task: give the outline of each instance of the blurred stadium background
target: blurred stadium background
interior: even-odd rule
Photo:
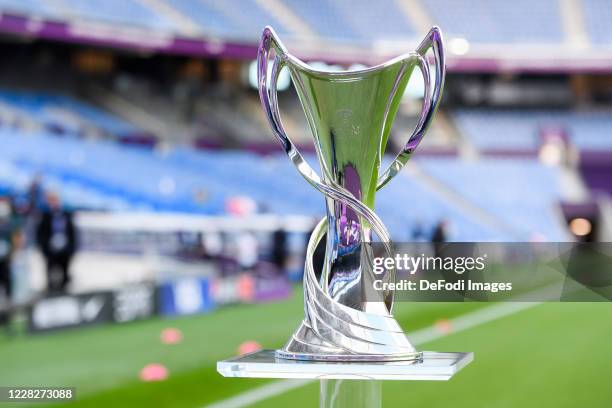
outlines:
[[[262,27],[272,25],[292,52],[321,69],[338,70],[375,64],[415,48],[432,24],[441,26],[445,36],[448,70],[444,99],[431,130],[404,172],[378,195],[377,210],[397,241],[429,241],[436,235],[450,241],[610,241],[612,230],[612,10],[607,0],[381,0],[376,2],[357,0],[0,0],[0,252],[5,269],[0,296],[0,386],[76,386],[76,406],[245,406],[314,406],[317,399],[316,384],[222,379],[215,371],[215,361],[249,350],[281,347],[302,317],[300,281],[305,238],[324,211],[324,199],[301,179],[270,134],[257,96],[254,59]],[[475,407],[608,407],[612,398],[607,373],[612,362],[612,312],[607,304],[490,305],[484,304],[398,304],[395,314],[423,349],[475,350],[476,362],[449,384],[385,383],[385,406],[405,405]],[[53,267],[50,282],[41,245],[41,219],[61,206],[61,238],[74,227],[74,252],[67,281]],[[280,104],[287,131],[314,160],[311,136],[289,77],[280,77]],[[423,85],[415,78],[407,90],[388,150],[393,155],[416,124]]]

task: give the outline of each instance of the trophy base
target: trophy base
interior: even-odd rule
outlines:
[[[217,371],[225,377],[270,378],[321,379],[387,380],[448,380],[473,360],[473,352],[421,352],[421,359],[405,361],[372,362],[368,361],[308,361],[277,358],[274,350],[265,350],[218,362]]]
[[[389,355],[363,354],[329,354],[294,352],[283,350],[275,350],[275,357],[280,359],[309,361],[334,362],[381,362],[404,361],[413,361],[422,359],[422,352]]]

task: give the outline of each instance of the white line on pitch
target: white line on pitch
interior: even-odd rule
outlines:
[[[501,303],[471,312],[459,317],[454,318],[449,320],[451,331],[446,333],[442,331],[434,325],[406,334],[414,345],[418,345],[430,342],[452,334],[466,330],[519,312],[534,307],[542,302],[523,302],[521,303]],[[273,382],[244,392],[236,396],[208,405],[202,408],[242,408],[284,393],[307,384],[315,380],[302,380],[288,379]]]
[[[274,396],[282,394],[291,390],[302,386],[313,381],[309,379],[302,379],[300,380],[282,380],[273,382],[250,390],[233,397],[205,406],[204,408],[239,408],[247,406]]]
[[[536,306],[542,302],[523,302],[521,303],[501,303],[474,311],[458,317],[449,320],[451,330],[446,333],[442,332],[439,328],[434,325],[407,334],[408,338],[413,344],[418,345],[430,342],[454,333],[460,332],[521,311]]]

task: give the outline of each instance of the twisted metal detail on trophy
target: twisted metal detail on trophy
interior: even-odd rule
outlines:
[[[445,74],[444,56],[441,33],[437,27],[432,28],[417,50],[374,67],[355,71],[331,72],[317,71],[289,53],[270,27],[265,27],[258,53],[258,82],[261,101],[274,134],[299,172],[308,182],[326,197],[327,216],[320,221],[310,238],[307,249],[304,278],[305,318],[283,349],[276,351],[276,357],[285,359],[331,361],[389,361],[418,359],[421,355],[408,340],[392,315],[393,291],[383,292],[377,299],[365,295],[367,287],[371,287],[374,276],[368,265],[371,254],[367,243],[371,242],[374,232],[390,252],[391,242],[387,229],[373,210],[375,193],[395,176],[406,163],[420,142],[431,122],[440,100]],[[308,164],[284,131],[279,111],[276,87],[279,73],[284,67],[288,69],[312,132],[321,171],[321,176]],[[415,67],[421,72],[424,82],[423,105],[418,124],[406,144],[387,169],[379,174],[381,161],[403,93]],[[313,265],[313,252],[327,233],[324,265]],[[434,78],[432,83],[426,54],[431,48],[434,58]],[[385,281],[395,281],[395,273],[391,271],[382,277]]]

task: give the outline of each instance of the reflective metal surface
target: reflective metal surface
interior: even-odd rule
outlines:
[[[356,379],[379,380],[448,380],[459,371],[473,360],[473,353],[443,352],[423,352],[420,359],[408,361],[376,362],[327,362],[311,361],[307,362],[295,360],[276,358],[274,350],[266,350],[223,361],[217,363],[217,371],[225,377],[274,378],[317,379]]]
[[[375,279],[368,260],[372,256],[366,243],[371,242],[374,232],[390,254],[390,236],[382,221],[373,211],[376,191],[388,182],[400,171],[416,148],[430,124],[439,103],[444,81],[445,69],[441,33],[437,27],[432,28],[417,50],[375,67],[356,71],[324,72],[315,70],[289,53],[270,27],[265,27],[258,53],[258,83],[261,102],[273,132],[302,176],[326,197],[327,215],[317,226],[308,244],[304,281],[305,317],[301,325],[282,350],[277,351],[277,357],[300,360],[347,361],[384,361],[417,359],[420,355],[410,343],[391,314],[393,303],[393,291],[383,292],[378,299],[364,298],[365,289]],[[276,88],[279,72],[286,67],[289,71],[314,137],[321,175],[313,170],[286,134],[280,117]],[[404,147],[389,167],[380,173],[380,165],[403,92],[415,68],[421,72],[425,86],[422,110],[418,124]],[[313,265],[313,251],[326,232],[326,259],[323,265]],[[427,54],[432,49],[435,79],[432,84]],[[381,278],[385,281],[395,281],[395,272],[391,271]]]

